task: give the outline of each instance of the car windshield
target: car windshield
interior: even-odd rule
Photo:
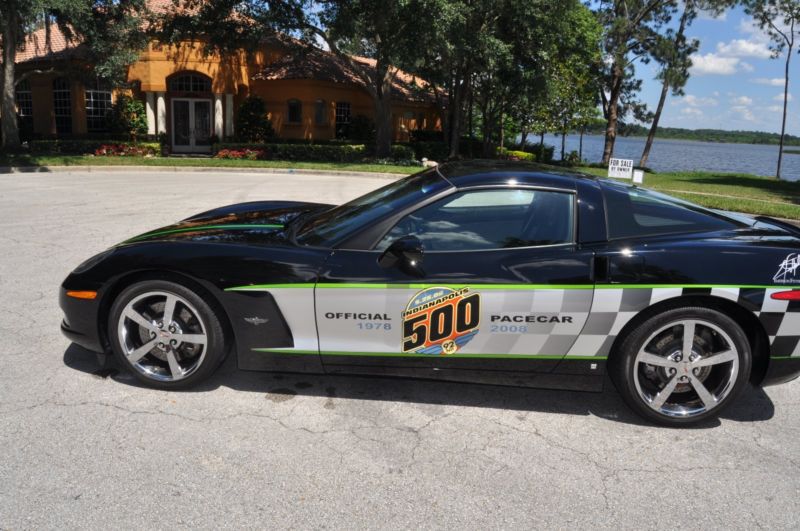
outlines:
[[[363,227],[367,227],[388,214],[405,208],[450,187],[449,183],[439,175],[435,169],[430,169],[396,181],[349,202],[321,213],[309,220],[300,227],[296,236],[297,242],[302,245],[331,246]]]

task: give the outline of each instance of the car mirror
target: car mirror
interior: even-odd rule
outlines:
[[[423,277],[425,274],[422,268],[424,249],[422,241],[415,236],[408,235],[396,240],[382,253],[378,259],[379,266],[385,269],[396,267],[405,273],[414,276]]]

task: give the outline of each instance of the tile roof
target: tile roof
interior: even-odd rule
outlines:
[[[46,59],[48,60],[68,58],[79,51],[80,43],[70,40],[57,25],[51,25],[49,29],[49,40],[47,33],[47,28],[42,27],[27,35],[24,43],[21,49],[17,51],[16,58],[16,63],[21,63],[29,61]]]
[[[284,47],[286,54],[250,77],[257,80],[308,79],[365,86],[364,80],[350,65],[347,61],[333,53],[312,47],[297,44]],[[433,100],[433,96],[428,89],[428,83],[421,79],[407,72],[399,70],[392,85],[393,96],[405,100],[412,101],[429,102]],[[354,56],[355,61],[366,66],[374,68],[376,61],[370,58]]]

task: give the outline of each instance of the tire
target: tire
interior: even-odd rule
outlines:
[[[133,284],[122,291],[115,300],[110,311],[108,325],[108,338],[114,353],[122,365],[128,368],[139,381],[150,387],[162,389],[179,389],[193,386],[209,377],[224,360],[226,352],[226,340],[223,327],[217,314],[200,295],[183,285],[163,280],[150,280]],[[165,313],[171,310],[172,318],[164,325]]]
[[[698,307],[686,307],[669,310],[651,317],[630,332],[610,361],[610,376],[623,399],[634,412],[655,423],[668,426],[685,426],[699,423],[717,416],[733,402],[748,382],[752,365],[752,354],[748,339],[739,325],[727,315],[713,309]],[[686,330],[693,336],[690,345],[683,340]]]

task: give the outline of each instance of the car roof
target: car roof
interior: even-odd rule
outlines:
[[[560,170],[551,166],[525,162],[494,160],[474,160],[470,161],[445,163],[437,166],[438,173],[455,187],[462,188],[477,186],[508,185],[510,179],[514,179],[514,185],[544,186],[550,188],[558,188],[568,190],[575,190],[577,180],[586,180],[597,181],[597,177],[568,170]]]

